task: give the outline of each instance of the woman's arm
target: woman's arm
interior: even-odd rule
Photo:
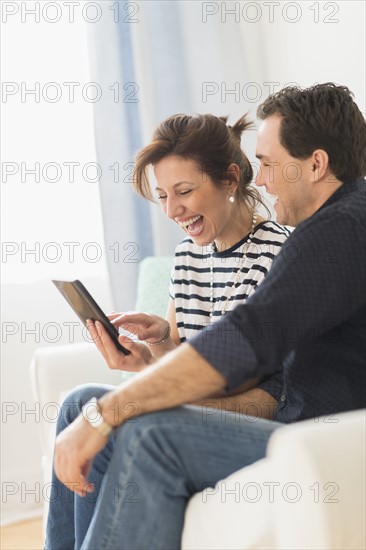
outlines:
[[[177,326],[176,320],[175,307],[175,303],[174,299],[170,298],[169,299],[167,311],[166,318],[170,324],[171,330],[171,337],[176,346],[179,346],[181,342],[180,339]]]
[[[169,298],[168,306],[165,320],[159,317],[155,316],[159,321],[160,332],[156,330],[155,334],[149,338],[144,338],[154,359],[160,358],[168,352],[180,345],[180,339],[177,327],[175,311],[175,303],[173,299]],[[166,339],[165,337],[168,332],[168,336]],[[158,343],[162,340],[165,340],[161,343]]]
[[[258,417],[273,420],[274,412],[278,403],[274,397],[261,388],[255,387],[242,393],[227,397],[215,397],[192,403],[192,405],[205,407],[201,413],[207,415],[220,414],[221,411],[230,411],[236,414],[252,417]]]

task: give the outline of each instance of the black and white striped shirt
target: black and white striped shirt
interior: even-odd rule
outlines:
[[[236,305],[244,302],[247,298],[263,280],[282,245],[290,235],[291,230],[272,221],[265,221],[256,226],[252,240],[249,247],[247,241],[248,235],[230,248],[224,251],[217,250],[211,255],[208,246],[195,245],[189,237],[177,246],[175,253],[175,263],[172,273],[170,288],[170,296],[175,300],[176,319],[179,335],[182,342],[195,336],[197,332],[210,323],[210,314],[213,303],[213,322],[221,317],[224,303],[229,300],[225,311],[233,310]],[[233,289],[235,274],[240,268],[243,254],[246,250],[246,257],[235,289]],[[213,262],[213,302],[210,302],[211,287],[211,262]]]

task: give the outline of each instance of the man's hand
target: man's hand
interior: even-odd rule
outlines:
[[[100,322],[94,322],[88,319],[87,327],[92,338],[98,349],[111,369],[138,372],[142,370],[153,362],[153,357],[146,345],[134,342],[126,336],[119,336],[119,342],[132,353],[130,355],[126,355],[122,352],[118,350],[116,346]]]
[[[55,472],[59,480],[70,489],[82,497],[89,493],[94,491],[94,485],[88,482],[88,475],[90,471],[94,457],[106,444],[108,439],[99,434],[80,414],[75,421],[59,434],[55,443],[54,466]]]

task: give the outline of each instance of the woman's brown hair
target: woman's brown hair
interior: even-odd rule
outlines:
[[[191,116],[182,114],[178,114],[168,118],[159,124],[153,135],[152,142],[140,150],[136,155],[133,176],[133,186],[140,195],[149,200],[153,200],[148,174],[149,165],[153,165],[167,156],[174,155],[195,161],[199,169],[210,177],[216,185],[221,185],[225,181],[235,181],[239,184],[236,193],[237,199],[245,202],[254,208],[258,202],[266,208],[259,192],[250,186],[253,176],[252,166],[241,148],[241,136],[244,130],[252,127],[252,123],[247,119],[247,115],[242,116],[233,126],[227,125],[227,116],[219,117],[209,114]],[[234,163],[239,167],[239,182],[233,172],[228,170],[229,166]]]

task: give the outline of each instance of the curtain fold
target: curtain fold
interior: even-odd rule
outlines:
[[[100,188],[100,197],[102,210],[105,246],[114,308],[119,311],[126,311],[133,308],[135,302],[137,273],[139,261],[144,257],[153,253],[151,231],[150,210],[148,204],[132,192],[131,181],[134,154],[142,144],[139,117],[138,89],[134,73],[130,29],[129,23],[123,21],[116,23],[112,17],[110,9],[115,2],[99,2],[103,14],[96,25],[89,27],[89,45],[91,78],[102,90],[101,98],[94,105],[95,138],[98,163],[101,169]]]

